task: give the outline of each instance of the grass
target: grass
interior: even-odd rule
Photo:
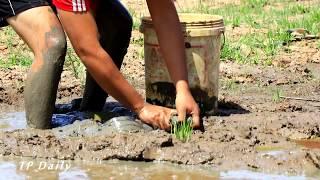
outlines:
[[[69,66],[72,71],[74,76],[75,77],[79,79],[82,79],[85,75],[85,68],[81,61],[72,48],[68,47],[67,50],[66,59],[66,63],[65,63],[68,68]]]
[[[232,4],[221,7],[207,6],[203,3],[197,5],[193,8],[189,9],[180,9],[181,12],[215,14],[223,16],[226,26],[232,29],[239,27],[239,29],[234,29],[237,31],[244,29],[248,30],[248,32],[244,32],[237,36],[230,36],[227,30],[226,37],[226,43],[221,53],[221,59],[235,61],[239,63],[262,64],[271,66],[273,57],[285,46],[289,46],[292,38],[287,32],[288,29],[297,28],[306,28],[311,34],[315,34],[319,33],[320,27],[320,4],[309,5],[307,4],[300,4],[293,0],[242,0],[239,6]],[[247,56],[242,52],[241,47],[246,46],[250,48],[252,52]]]
[[[231,90],[236,90],[237,86],[236,82],[234,82],[236,81],[232,79],[228,79],[223,81],[222,80],[221,85],[222,89]]]
[[[19,44],[19,40],[20,40],[12,28],[7,27],[3,29],[3,34],[5,38],[1,38],[1,43],[3,43],[6,47],[7,55],[1,58],[0,59],[0,67],[3,68],[9,68],[15,66],[25,67],[29,67],[32,63],[32,58],[29,53],[29,48],[25,45],[21,45]]]
[[[171,120],[172,125],[171,128],[171,133],[179,140],[183,142],[188,142],[190,139],[193,131],[192,126],[192,117],[187,118],[185,121],[181,122],[178,121],[177,116],[174,116]]]
[[[200,0],[198,4],[191,8],[184,8],[181,4],[178,9],[181,12],[215,14],[223,16],[227,28],[226,37],[226,41],[221,52],[221,60],[226,61],[234,61],[240,63],[271,65],[274,58],[280,51],[291,45],[292,37],[287,32],[288,29],[297,28],[305,28],[312,34],[318,34],[320,30],[320,4],[307,5],[308,3],[303,4],[292,0],[241,0],[239,4],[228,4],[220,7],[205,5],[207,4]],[[8,55],[0,57],[0,67],[7,68],[13,66],[31,66],[32,58],[29,54],[29,49],[24,49],[16,45],[19,39],[11,27],[3,28],[3,32],[0,36],[0,41],[7,46],[9,52]],[[81,78],[84,71],[83,66],[73,52],[68,49],[66,64],[67,68],[72,69],[75,77]],[[140,19],[142,15],[133,8],[128,8],[129,11],[133,18],[133,29],[138,30],[141,23]],[[143,39],[141,38],[131,41],[133,43],[143,47]],[[144,57],[143,51],[139,49],[138,53],[139,59]],[[316,45],[320,48],[320,42]]]
[[[8,27],[7,27],[3,29],[3,35],[1,38],[1,43],[5,45],[6,47],[7,55],[0,57],[0,68],[10,68],[16,66],[22,67],[26,67],[26,68],[30,67],[33,61],[33,57],[30,54],[30,49],[24,44],[19,44],[20,39],[12,28]],[[67,52],[65,66],[73,72],[74,77],[78,78],[79,79],[83,82],[84,82],[85,76],[85,70],[84,66],[81,62],[80,60],[71,47],[68,47]]]
[[[144,41],[143,37],[138,37],[140,38],[134,38],[132,39],[132,43],[137,45],[141,47],[145,46],[144,45]]]
[[[28,67],[31,66],[32,62],[32,58],[30,56],[18,51],[13,51],[8,55],[6,59],[1,58],[0,61],[0,68],[10,68],[16,66],[24,67]]]
[[[141,16],[138,15],[135,10],[129,7],[128,10],[131,16],[132,16],[133,22],[133,30],[139,30],[141,23]]]
[[[280,97],[283,96],[283,91],[278,88],[274,90],[272,96],[272,101],[277,103],[281,102],[282,98]]]

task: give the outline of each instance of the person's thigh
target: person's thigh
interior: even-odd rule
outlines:
[[[130,40],[132,28],[132,24],[133,24],[131,16],[125,7],[117,0],[102,0],[104,1],[99,1],[97,6],[95,19],[97,23],[98,29],[100,36],[100,43],[104,49],[108,52],[113,59],[116,65],[117,65],[119,69],[121,65],[128,48]]]
[[[36,7],[27,9],[7,19],[7,21],[34,52],[34,61],[28,74],[24,91],[25,97],[25,106],[28,126],[34,128],[39,128],[43,129],[51,127],[51,117],[53,112],[60,75],[62,71],[66,49],[66,44],[65,35],[61,25],[57,17],[49,5]]]
[[[62,41],[58,38],[65,38],[63,30],[61,25],[57,17],[53,11],[50,6],[41,6],[39,7],[32,8],[22,12],[13,17],[8,18],[7,21],[34,52],[36,55],[40,51],[55,43],[55,41]]]

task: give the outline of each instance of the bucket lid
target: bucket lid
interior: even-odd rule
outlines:
[[[187,13],[178,13],[179,17],[181,25],[182,25],[183,31],[187,32],[188,30],[197,29],[201,30],[201,29],[205,30],[212,29],[222,31],[220,32],[224,31],[224,24],[222,16],[216,15],[205,14]],[[142,17],[141,20],[142,21],[140,29],[141,32],[144,32],[144,29],[148,27],[153,27],[153,25],[151,17]]]

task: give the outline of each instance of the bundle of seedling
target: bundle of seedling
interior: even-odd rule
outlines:
[[[192,125],[192,117],[188,117],[187,119],[183,121],[179,121],[177,116],[173,116],[171,119],[171,133],[179,140],[183,142],[188,142],[190,140],[192,133],[193,130]]]

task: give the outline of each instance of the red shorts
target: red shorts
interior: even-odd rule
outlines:
[[[78,12],[85,12],[90,10],[91,9],[95,9],[95,3],[91,0],[53,0],[53,4],[59,9],[67,11]]]

